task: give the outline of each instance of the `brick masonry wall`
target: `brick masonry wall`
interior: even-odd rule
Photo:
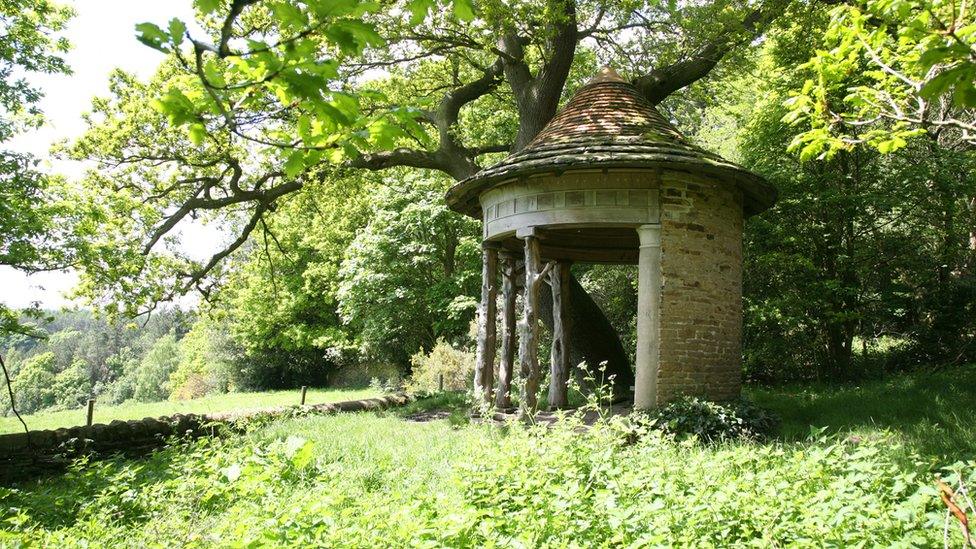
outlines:
[[[694,395],[718,401],[732,400],[740,395],[741,382],[742,288],[742,245],[743,213],[741,192],[727,185],[683,173],[667,172],[662,175],[661,192],[662,283],[660,365],[658,376],[658,403],[665,403],[681,395]]]

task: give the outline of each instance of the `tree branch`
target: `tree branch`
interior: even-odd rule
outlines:
[[[510,152],[512,148],[512,143],[504,143],[502,144],[496,144],[479,146],[467,148],[468,153],[474,156],[478,156],[483,154],[492,153]]]
[[[436,154],[432,152],[402,147],[391,150],[372,153],[362,153],[357,157],[346,162],[346,167],[374,170],[380,170],[400,166],[430,169],[441,169],[442,165]]]
[[[229,12],[222,25],[219,44],[217,49],[221,57],[226,57],[232,54],[229,48],[229,43],[233,34],[233,26],[236,20],[247,6],[260,2],[262,0],[233,0],[231,4]]]
[[[291,181],[263,191],[259,190],[267,181],[284,176],[284,173],[275,171],[266,174],[256,180],[251,190],[241,189],[237,180],[241,173],[236,171],[231,187],[237,190],[223,197],[214,198],[207,196],[199,196],[204,187],[200,188],[172,214],[166,217],[162,224],[154,229],[142,251],[143,255],[148,254],[157,243],[188,215],[197,210],[215,210],[232,205],[247,202],[256,202],[267,205],[284,195],[299,190],[304,184],[300,181]]]
[[[633,83],[650,102],[655,105],[661,102],[671,94],[707,76],[717,65],[721,59],[736,47],[753,39],[764,31],[768,26],[783,10],[788,0],[769,0],[760,7],[751,11],[738,23],[728,28],[716,38],[704,46],[692,56],[668,66],[653,70],[635,79]]]
[[[212,271],[218,263],[238,249],[248,238],[262,218],[265,212],[269,210],[269,205],[261,202],[255,209],[248,222],[234,241],[225,248],[211,257],[205,266],[190,273],[184,273],[184,276],[188,279],[179,290],[178,294],[184,294],[188,292]],[[170,297],[175,297],[172,293]]]
[[[19,412],[16,407],[14,393],[12,387],[12,382],[9,373],[1,355],[0,358],[0,366],[3,372],[10,400],[11,410],[23,426],[26,436],[27,446],[28,450],[32,449],[31,433],[25,421]]]
[[[438,147],[436,151],[431,151],[402,147],[391,150],[372,153],[363,153],[358,157],[347,162],[346,167],[380,170],[400,166],[439,170],[459,180],[474,175],[480,168],[474,159],[477,155],[498,150],[500,146],[496,145],[483,150],[479,148],[468,149],[457,140],[456,129],[460,111],[464,106],[489,93],[497,87],[500,82],[504,64],[500,57],[493,64],[484,69],[482,76],[472,81],[451,89],[444,94],[435,112],[424,114],[438,130]]]

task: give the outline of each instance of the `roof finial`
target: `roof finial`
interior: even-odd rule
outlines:
[[[625,83],[626,81],[612,68],[608,66],[603,66],[587,83],[587,85],[599,83],[610,82]]]

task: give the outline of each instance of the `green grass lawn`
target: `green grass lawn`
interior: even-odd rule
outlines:
[[[219,394],[185,401],[165,401],[144,403],[130,402],[119,405],[99,405],[96,401],[94,423],[108,423],[113,420],[124,420],[163,416],[181,413],[209,413],[250,410],[285,405],[300,404],[300,390]],[[40,413],[23,416],[29,428],[37,430],[85,425],[87,411],[84,407],[79,409]],[[368,389],[309,389],[306,398],[306,404],[314,404],[358,399],[377,396],[378,392]],[[17,432],[23,428],[16,417],[0,417],[0,433]]]
[[[182,443],[141,459],[114,459],[80,464],[67,474],[0,489],[0,545],[77,546],[420,547],[622,547],[626,546],[765,547],[942,546],[944,511],[933,484],[935,474],[954,482],[949,466],[959,460],[970,460],[963,472],[971,488],[976,487],[972,429],[965,419],[973,416],[973,369],[961,368],[937,374],[904,376],[848,388],[810,386],[749,391],[754,398],[783,416],[782,434],[772,441],[705,444],[667,440],[651,432],[637,438],[616,419],[584,429],[570,419],[553,427],[494,426],[466,423],[457,394],[413,404],[406,410],[292,418],[258,425],[244,435]],[[423,422],[409,421],[410,414],[444,407],[455,410],[444,419]],[[961,546],[958,526],[951,525],[950,545]],[[809,437],[811,424],[832,431]]]

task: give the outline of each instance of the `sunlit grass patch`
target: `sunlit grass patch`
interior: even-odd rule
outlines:
[[[118,405],[101,405],[96,402],[94,417],[94,423],[108,423],[115,419],[123,420],[191,413],[200,414],[251,410],[286,405],[296,405],[300,403],[300,391],[296,390],[216,394],[190,400],[150,402],[146,403],[128,402]],[[30,429],[36,430],[85,425],[87,411],[84,407],[79,409],[45,412],[23,416]],[[306,396],[306,404],[314,404],[366,398],[380,395],[375,389],[309,389]],[[15,417],[0,417],[0,433],[15,432],[22,430],[22,426]]]
[[[774,410],[783,420],[781,435],[785,440],[802,440],[808,436],[811,426],[825,427],[829,430],[864,435],[889,430],[911,450],[944,462],[976,458],[976,366],[965,366],[942,370],[893,376],[887,379],[840,386],[808,384],[770,389],[752,388],[746,392],[758,405]]]

